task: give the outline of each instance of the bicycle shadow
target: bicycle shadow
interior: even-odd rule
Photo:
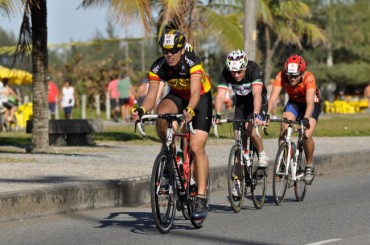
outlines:
[[[112,212],[108,216],[104,218],[99,221],[99,225],[93,228],[106,228],[116,226],[124,227],[130,229],[131,232],[139,234],[157,234],[159,233],[155,225],[152,214],[151,212]],[[173,225],[171,230],[190,230],[195,229],[191,224],[190,220],[186,220],[181,216],[181,212],[176,212],[176,217]]]

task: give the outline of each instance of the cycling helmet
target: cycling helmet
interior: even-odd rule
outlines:
[[[184,35],[184,34],[177,30],[173,29],[172,29],[168,31],[164,33],[163,33],[159,41],[159,46],[163,49],[182,49],[186,44],[186,39]]]
[[[306,70],[306,64],[304,60],[301,56],[297,55],[292,55],[294,56],[290,56],[286,61],[284,65],[284,72],[288,75],[290,75],[294,76],[299,75],[305,72]]]
[[[244,51],[237,49],[239,50],[234,50],[228,54],[226,61],[226,66],[229,71],[234,71],[245,70],[247,66],[248,60],[248,58]]]

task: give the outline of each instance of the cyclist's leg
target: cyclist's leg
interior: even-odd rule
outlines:
[[[165,113],[174,114],[179,113],[179,110],[177,105],[175,96],[169,96],[170,95],[167,96],[161,100],[156,109],[156,113],[159,114],[167,114]],[[166,142],[166,138],[168,123],[164,120],[157,120],[156,125],[157,133],[163,143],[165,143]],[[173,125],[175,129],[176,130],[178,126],[177,122],[173,122]]]
[[[320,113],[320,105],[319,103],[315,103],[314,111],[311,118],[309,118],[310,128],[305,131],[305,133],[306,137],[304,137],[303,142],[304,150],[306,158],[306,171],[305,178],[306,184],[311,184],[312,181],[314,177],[315,172],[314,169],[314,160],[313,156],[315,145],[313,138],[313,134],[318,122],[318,118]]]
[[[208,133],[201,130],[195,130],[196,134],[197,135],[191,135],[190,138],[190,146],[193,153],[195,164],[196,165],[195,169],[196,173],[195,174],[197,179],[198,195],[205,195],[206,188],[207,184],[208,172],[209,165],[208,161],[208,157],[205,151],[205,147],[206,141],[208,137]]]
[[[190,134],[190,147],[193,153],[195,165],[197,183],[198,187],[198,195],[195,202],[194,213],[193,211],[192,219],[203,219],[206,217],[208,210],[206,197],[207,193],[208,168],[209,164],[208,161],[208,157],[205,151],[205,147],[206,143],[209,133],[211,125],[212,115],[212,99],[210,91],[209,93],[200,96],[200,99],[198,104],[194,110],[196,115],[193,119],[193,127],[196,133],[195,135]]]

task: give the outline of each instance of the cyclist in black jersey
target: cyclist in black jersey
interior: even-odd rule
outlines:
[[[236,97],[235,114],[235,119],[247,119],[250,115],[254,115],[254,122],[252,123],[246,123],[245,127],[259,155],[259,166],[264,168],[268,166],[268,158],[265,153],[263,145],[262,138],[257,136],[255,129],[253,124],[262,125],[267,111],[267,100],[266,96],[267,92],[266,88],[262,80],[260,70],[257,64],[253,61],[249,61],[244,51],[238,49],[230,52],[226,60],[226,65],[222,72],[215,101],[215,110],[214,123],[216,124],[220,123],[222,106],[225,96],[230,85]],[[237,197],[237,192],[238,186],[235,186],[233,194]],[[248,145],[244,145],[244,150],[248,149]],[[244,143],[248,141],[243,140]]]
[[[177,30],[172,29],[163,34],[159,41],[163,56],[154,61],[149,72],[149,86],[148,93],[143,102],[141,107],[132,109],[132,117],[133,121],[139,120],[141,116],[152,109],[155,105],[158,88],[161,81],[167,82],[170,88],[170,92],[160,102],[156,110],[156,114],[173,113],[183,113],[187,121],[192,121],[196,134],[190,136],[190,146],[194,155],[195,165],[195,175],[197,179],[198,195],[195,204],[195,208],[191,218],[196,220],[205,218],[208,212],[206,196],[205,195],[209,168],[208,157],[205,151],[205,147],[212,121],[212,108],[211,83],[205,72],[199,57],[187,47],[184,34]],[[157,121],[157,131],[164,144],[167,126],[165,121]],[[173,125],[177,128],[179,125]]]

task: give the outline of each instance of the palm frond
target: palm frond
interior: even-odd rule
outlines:
[[[12,68],[19,67],[24,68],[22,69],[28,70],[29,64],[31,63],[26,60],[31,58],[32,40],[32,32],[30,24],[30,9],[29,7],[31,3],[28,0],[25,4],[24,9],[23,19],[21,24],[19,38],[16,48],[15,52],[14,59],[11,66]]]

